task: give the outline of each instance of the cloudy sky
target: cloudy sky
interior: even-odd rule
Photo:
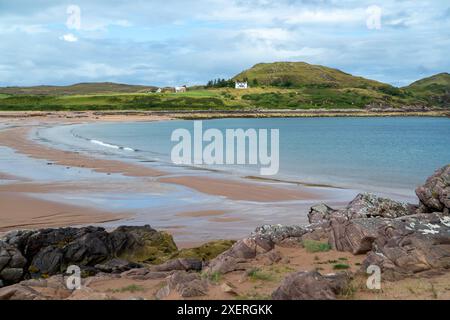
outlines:
[[[423,77],[442,72],[450,72],[450,0],[413,1],[409,0],[315,0],[123,0],[0,0],[0,86],[52,84],[62,85],[80,82],[107,81],[138,84],[161,85],[201,84],[212,78],[229,78],[259,62],[288,61],[302,61],[334,67],[350,73],[402,86]]]

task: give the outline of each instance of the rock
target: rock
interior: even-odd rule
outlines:
[[[167,272],[157,272],[151,271],[145,268],[142,268],[138,269],[134,269],[127,271],[123,272],[120,277],[136,280],[145,280],[162,279],[166,278],[171,273]]]
[[[21,268],[4,268],[0,273],[0,278],[7,283],[15,283],[19,281],[22,279],[23,273],[23,269]]]
[[[364,194],[359,194],[348,204],[346,208],[342,210],[349,219],[362,218],[378,217],[387,218],[395,218],[408,215],[411,213],[407,205],[399,202],[384,198],[378,197],[376,195],[368,193],[362,193]]]
[[[303,235],[299,240],[300,243],[304,243],[302,242],[306,240],[321,241],[327,239],[328,239],[328,228],[326,228],[318,226],[319,227],[315,227],[314,230]]]
[[[165,298],[170,295],[170,290],[169,285],[166,285],[161,288],[156,292],[155,297],[157,300],[161,300]]]
[[[301,248],[303,247],[302,242],[302,238],[296,238],[292,237],[282,240],[278,245],[279,247],[286,248]]]
[[[252,237],[262,240],[263,238],[266,242],[266,245],[264,247],[266,251],[273,250],[274,244],[278,244],[284,240],[290,238],[298,238],[302,236],[311,230],[306,227],[296,225],[292,226],[274,225],[263,225],[265,226],[258,227],[252,235]]]
[[[363,254],[372,250],[372,245],[378,235],[378,228],[379,228],[387,223],[387,219],[377,218],[361,218],[349,220],[345,218],[341,217],[339,218],[335,218],[331,220],[329,235],[329,242],[334,250],[341,251],[351,252],[354,254]]]
[[[450,209],[450,164],[436,171],[432,176],[428,178],[424,185],[416,189],[416,193],[421,203],[426,209],[429,212],[443,212],[448,214]]]
[[[117,256],[125,260],[139,263],[142,262],[148,262],[154,264],[161,264],[170,258],[173,254],[177,253],[178,249],[171,235],[165,232],[157,231],[147,225],[142,227],[130,227],[124,226],[118,228],[111,233],[111,237],[114,245]]]
[[[257,260],[261,262],[265,265],[272,265],[275,263],[277,263],[282,260],[283,257],[280,251],[278,250],[272,250],[268,252],[257,257]]]
[[[18,249],[13,246],[6,243],[0,240],[0,280],[4,285],[12,284],[16,283],[22,279],[27,261],[26,260]]]
[[[273,249],[275,245],[269,237],[264,237],[259,234],[255,234],[250,237],[240,240],[234,244],[231,248],[209,262],[207,270],[208,273],[226,273],[238,270],[245,270],[248,264],[246,260],[253,259],[258,255],[268,252]]]
[[[178,251],[172,237],[164,232],[158,232],[147,225],[140,227],[120,227],[110,233],[98,227],[46,229],[34,231],[17,231],[8,233],[0,244],[0,271],[4,272],[6,262],[9,268],[14,268],[11,264],[19,265],[19,267],[25,266],[27,261],[31,262],[27,271],[33,276],[51,275],[64,272],[69,265],[76,265],[91,275],[98,271],[107,272],[120,272],[138,267],[140,262],[148,262],[158,264],[164,262]],[[5,271],[6,275],[11,277],[13,271]],[[14,283],[22,279],[13,279]],[[16,269],[13,274],[17,274]]]
[[[154,272],[155,271],[173,271],[177,270],[190,271],[201,271],[203,266],[203,262],[199,260],[194,258],[182,258],[180,259],[174,259],[167,262],[163,264],[153,267]]]
[[[207,282],[201,278],[199,274],[195,273],[189,273],[181,271],[174,274],[170,277],[168,283],[170,288],[177,291],[182,297],[186,298],[202,296],[206,295],[208,289]]]
[[[52,246],[48,246],[39,251],[33,258],[31,265],[32,267],[28,270],[32,270],[37,271],[34,273],[39,273],[45,275],[49,275],[56,274],[63,271],[61,269],[63,265],[64,258],[64,254],[63,250],[57,247]]]
[[[308,214],[308,219],[310,224],[313,224],[324,223],[328,222],[330,218],[333,214],[337,212],[337,210],[335,210],[325,204],[319,204],[310,208],[310,210]]]
[[[102,264],[98,264],[94,267],[102,272],[109,273],[121,273],[125,271],[141,267],[141,265],[135,263],[120,259],[112,259],[107,262]]]
[[[223,292],[226,293],[230,294],[231,295],[236,296],[239,294],[235,291],[237,290],[231,284],[227,283],[222,283],[220,287]]]
[[[336,295],[341,293],[348,284],[349,279],[348,276],[338,276],[334,275],[329,277],[323,276],[319,273],[315,271],[309,272],[297,272],[286,277],[281,284],[272,294],[272,299],[277,300],[332,300],[336,299]]]
[[[10,286],[0,289],[0,300],[47,300],[47,298],[42,295],[37,291],[29,287],[23,286],[19,284],[15,284],[15,285]]]
[[[370,265],[376,265],[380,267],[385,278],[389,280],[395,280],[421,272],[432,270],[442,270],[450,268],[450,217],[442,213],[433,213],[431,214],[420,214],[394,219],[390,221],[378,229],[378,234],[374,246],[374,250],[367,257],[362,265],[363,271]]]
[[[235,271],[242,270],[246,270],[252,266],[247,259],[243,259],[237,258],[224,254],[211,261],[206,269],[206,273],[211,274],[217,273],[224,274]]]

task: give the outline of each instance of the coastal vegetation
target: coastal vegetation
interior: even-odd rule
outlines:
[[[409,86],[400,88],[379,82],[351,75],[336,69],[299,62],[278,62],[280,63],[258,64],[228,80],[222,79],[211,80],[204,86],[191,87],[185,92],[176,93],[165,89],[158,92],[156,87],[106,83],[84,83],[68,86],[9,87],[0,89],[0,110],[11,111],[29,110],[48,111],[121,110],[237,110],[298,109],[302,110],[327,109],[346,109],[431,108],[450,108],[450,74],[443,73],[415,82]],[[233,84],[238,81],[248,81],[250,88],[245,90],[234,89]]]

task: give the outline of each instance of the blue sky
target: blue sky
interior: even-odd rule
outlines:
[[[302,61],[334,67],[350,73],[400,86],[406,85],[418,79],[442,72],[450,72],[450,0],[417,1],[405,0],[376,0],[368,1],[338,0],[197,0],[193,1],[179,0],[74,0],[68,1],[38,0],[0,0],[0,86],[53,84],[62,85],[80,82],[107,81],[137,84],[160,85],[202,84],[213,78],[229,78],[257,63],[280,61]],[[79,20],[77,11],[67,10],[74,7],[80,10]]]

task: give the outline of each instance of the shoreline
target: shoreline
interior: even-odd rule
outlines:
[[[398,110],[372,110],[350,109],[315,109],[313,110],[225,110],[221,111],[197,110],[152,111],[144,110],[97,111],[0,111],[0,121],[7,120],[15,120],[19,119],[36,120],[43,119],[50,122],[65,120],[74,120],[77,122],[85,122],[108,121],[116,122],[133,121],[152,121],[182,119],[188,120],[199,119],[236,118],[272,118],[295,117],[301,118],[310,117],[450,117],[450,110],[441,109],[435,110],[414,111]]]
[[[211,175],[175,173],[164,169],[112,159],[99,158],[83,152],[62,150],[39,142],[28,135],[34,129],[84,123],[109,122],[146,122],[176,120],[179,116],[158,115],[154,112],[132,112],[131,114],[122,112],[55,112],[51,113],[33,112],[15,112],[9,119],[0,111],[0,146],[5,146],[30,159],[47,161],[48,166],[73,168],[98,173],[106,177],[106,181],[114,182],[107,175],[131,177],[133,180],[129,184],[137,184],[129,193],[138,192],[135,188],[148,188],[142,181],[150,181],[177,189],[181,187],[190,190],[189,196],[211,196],[219,201],[204,205],[197,205],[177,211],[171,204],[170,197],[162,197],[161,201],[168,201],[169,205],[153,208],[147,217],[141,215],[140,218],[152,222],[154,212],[160,218],[164,215],[177,217],[181,220],[170,220],[167,224],[160,219],[158,228],[166,230],[183,238],[183,242],[176,242],[181,246],[186,247],[186,243],[200,243],[209,241],[213,238],[203,236],[198,242],[192,240],[193,235],[201,228],[214,234],[218,228],[237,228],[234,234],[242,234],[242,228],[250,229],[257,225],[267,221],[277,223],[271,216],[279,215],[279,221],[284,220],[297,211],[308,210],[311,203],[319,203],[326,199],[338,206],[357,190],[325,184],[318,184],[250,176],[234,177],[212,171]],[[43,203],[38,205],[45,207],[49,195],[64,195],[57,204],[68,205],[65,210],[69,212],[74,210],[71,206],[73,202],[63,202],[72,192],[88,192],[108,194],[117,184],[106,182],[108,187],[97,182],[87,188],[85,180],[83,185],[76,181],[70,181],[73,185],[54,182],[24,179],[15,177],[9,172],[0,171],[0,196],[9,192],[23,196],[26,202],[30,194],[43,196]],[[101,213],[128,217],[137,215],[129,212],[112,213],[108,210],[97,210]],[[240,202],[239,206],[223,208],[221,200],[229,202]],[[211,216],[205,213],[216,210],[227,212],[225,216]],[[102,223],[101,219],[95,219],[90,222],[84,216],[82,222],[91,223]],[[99,208],[95,205],[90,208],[83,203],[86,213]],[[253,212],[265,212],[256,220],[256,216],[246,214]],[[77,221],[64,221],[65,225],[80,225]],[[330,200],[326,198],[326,194],[339,196]],[[104,221],[121,221],[121,218],[111,220],[109,216]],[[35,206],[40,199],[32,196]],[[298,222],[305,217],[296,217]],[[265,211],[274,211],[270,215]],[[11,216],[15,213],[5,212]],[[219,208],[214,207],[219,203]]]
[[[31,130],[49,126],[106,121],[121,122],[170,120],[166,117],[130,117],[126,116],[98,118],[66,118],[70,115],[66,113],[64,117],[24,118],[6,120],[0,118],[0,146],[9,148],[19,155],[24,156],[31,161],[39,160],[41,164],[50,168],[86,170],[105,176],[107,180],[110,174],[136,179],[136,188],[145,188],[142,181],[153,181],[162,185],[186,188],[201,195],[212,196],[219,200],[223,198],[229,201],[241,201],[253,203],[282,203],[286,201],[299,200],[321,201],[321,193],[302,185],[287,186],[284,184],[265,181],[252,181],[252,179],[229,177],[225,175],[210,176],[175,174],[161,171],[147,166],[111,159],[105,159],[74,151],[67,151],[42,144],[29,136]],[[31,228],[51,226],[56,227],[95,224],[112,221],[118,222],[133,215],[133,212],[113,212],[106,210],[99,210],[98,206],[89,207],[87,203],[67,202],[63,201],[74,192],[108,192],[110,185],[106,188],[100,184],[91,185],[86,190],[86,183],[81,184],[75,180],[65,184],[60,182],[34,180],[27,177],[15,177],[9,172],[0,172],[0,197],[14,199],[22,204],[16,208],[11,204],[2,213],[11,220],[0,219],[0,232],[8,231],[19,228]],[[181,220],[191,218],[187,223],[197,223],[193,219],[203,219],[216,224],[215,228],[240,224],[242,219],[236,212],[222,216],[210,216],[204,213],[210,210],[203,205],[191,207],[187,215],[177,211],[173,214]],[[191,234],[194,230],[189,229],[180,230],[172,228],[168,225],[166,229],[175,234]],[[50,211],[50,215],[55,214],[55,220],[46,224],[44,210]],[[245,221],[247,229],[253,229],[255,222]],[[186,243],[176,242],[182,247],[194,242],[186,239]],[[209,241],[209,239],[200,239],[196,244]],[[171,210],[169,205],[165,210],[169,215]],[[61,199],[48,197],[64,195]]]

